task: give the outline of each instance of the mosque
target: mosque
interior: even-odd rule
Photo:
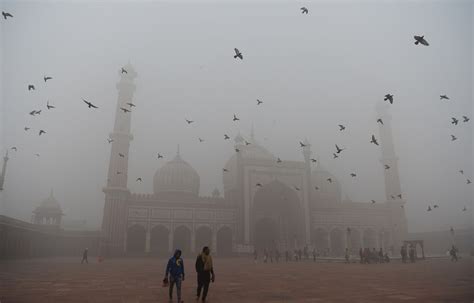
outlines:
[[[407,234],[407,227],[397,163],[391,132],[391,118],[385,104],[378,104],[376,108],[384,123],[379,129],[381,153],[380,166],[384,171],[386,200],[378,203],[343,201],[341,197],[341,188],[338,179],[319,165],[312,171],[311,164],[311,145],[305,141],[301,161],[280,161],[254,138],[253,133],[248,139],[239,135],[233,139],[236,151],[226,163],[223,173],[223,195],[216,189],[210,197],[199,196],[200,176],[179,152],[155,173],[153,181],[153,193],[134,193],[129,190],[127,181],[129,146],[133,139],[130,129],[132,113],[125,113],[121,111],[133,97],[136,87],[133,80],[138,76],[131,64],[124,67],[127,73],[119,72],[120,80],[117,84],[118,96],[114,128],[110,135],[112,141],[107,183],[103,190],[105,196],[100,249],[103,254],[112,256],[149,254],[154,255],[168,254],[177,246],[187,253],[196,252],[206,245],[210,246],[214,254],[225,255],[250,252],[267,248],[283,251],[309,246],[336,256],[343,255],[346,248],[356,251],[361,247],[382,248],[389,251],[400,246]],[[389,165],[391,169],[383,169],[384,165]]]

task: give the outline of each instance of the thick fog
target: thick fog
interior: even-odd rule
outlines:
[[[313,157],[341,181],[343,195],[356,202],[384,201],[385,197],[380,149],[369,142],[372,134],[378,135],[375,106],[388,92],[395,96],[391,106],[392,123],[409,231],[445,230],[451,227],[466,228],[472,220],[473,185],[465,181],[473,178],[473,142],[472,121],[462,122],[462,115],[472,118],[473,20],[472,1],[349,1],[324,2],[318,1],[245,2],[235,1],[105,2],[3,1],[0,8],[15,16],[0,22],[1,153],[10,152],[2,200],[2,213],[29,221],[33,211],[52,189],[65,214],[64,220],[86,219],[89,229],[100,228],[111,145],[106,141],[114,122],[120,68],[130,62],[138,74],[132,114],[132,140],[129,155],[128,185],[132,192],[152,193],[154,172],[175,156],[178,143],[182,157],[196,169],[201,179],[200,195],[209,195],[215,187],[222,191],[222,168],[234,152],[232,140],[224,141],[224,134],[249,136],[253,125],[256,140],[282,160],[304,160],[298,143],[306,138],[312,143]],[[414,45],[413,35],[424,35],[430,46]],[[338,159],[333,159],[334,143],[347,148]],[[80,98],[87,99],[99,107],[96,111],[88,108]],[[244,60],[234,59],[234,46],[242,52]],[[427,213],[428,204],[440,204],[439,210]],[[309,15],[301,15],[300,6],[308,7]],[[42,109],[41,115],[30,116],[29,111]],[[460,119],[458,126],[451,124],[451,116]],[[45,74],[54,78],[46,83],[42,80]],[[36,90],[28,91],[27,84],[35,84]],[[340,132],[337,124],[344,124],[347,130]],[[47,100],[57,108],[47,110]],[[439,100],[442,94],[448,95],[450,100]],[[143,177],[143,183],[134,182],[137,177]],[[231,121],[234,113],[241,121]],[[357,178],[351,178],[350,172],[357,172]],[[184,119],[196,121],[189,126]],[[164,155],[164,159],[157,159],[158,152]],[[265,102],[257,106],[256,98]],[[42,128],[47,134],[37,135]],[[451,142],[451,134],[459,139]]]

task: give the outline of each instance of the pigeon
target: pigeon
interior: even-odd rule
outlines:
[[[111,143],[115,141],[112,139],[107,139],[108,143]]]
[[[452,122],[451,123],[455,125],[458,125],[458,121],[459,123],[458,119],[457,119],[454,117],[450,118],[452,119]]]
[[[31,84],[29,84],[28,87],[28,91],[35,90],[35,86]]]
[[[241,52],[236,48],[234,48],[235,53],[234,58],[241,58],[239,59],[243,60],[243,56]]]
[[[384,97],[384,101],[388,101],[387,100],[391,103],[389,104],[393,104],[393,95],[389,94],[386,94]]]
[[[29,113],[29,114],[33,116],[36,114],[36,110],[34,110]]]
[[[240,120],[234,113],[233,118],[234,123],[235,121],[239,121]]]
[[[245,145],[247,146],[251,144],[251,143],[245,140]]]
[[[186,119],[184,120],[189,124],[193,123],[195,121]]]
[[[223,172],[228,172],[228,169],[224,168],[223,167]]]
[[[300,9],[302,14],[308,14],[309,10],[305,7],[301,7]]]
[[[259,105],[263,103],[264,102],[258,99],[255,101],[257,101],[257,105]]]
[[[130,108],[135,107],[136,107],[136,105],[130,102],[126,103],[126,106],[127,104]]]
[[[312,163],[316,163],[317,161],[317,159],[312,158],[310,160]]]
[[[235,147],[235,152],[240,152],[240,149],[236,148]]]
[[[373,134],[370,142],[371,143],[372,143],[378,146],[379,144],[377,140]]]
[[[344,150],[346,149],[344,148],[339,148],[337,144],[335,145],[336,149],[336,153],[339,154]]]
[[[450,98],[446,95],[440,95],[440,100],[446,99],[444,100],[450,100]]]
[[[462,210],[463,211],[467,211],[467,208],[464,206]]]
[[[40,135],[47,133],[43,130],[40,130],[39,132],[39,136],[42,136]]]
[[[463,120],[463,122],[467,122],[471,119],[470,118],[466,116],[462,116]]]
[[[434,206],[433,204],[433,208],[439,208],[439,207],[436,203]]]
[[[372,204],[375,204],[377,202],[375,200],[371,200]]]
[[[421,44],[425,46],[429,46],[429,44],[424,38],[424,36],[419,36],[415,35],[414,38],[417,41],[413,42],[415,43],[415,45]]]
[[[471,184],[472,183],[470,179],[467,179],[466,183],[469,184]]]
[[[48,76],[44,76],[43,80],[44,78],[44,82],[48,82],[46,81],[53,79],[52,77]]]
[[[40,157],[40,154],[38,153],[36,153],[35,156]]]
[[[459,170],[459,173],[464,174],[464,170]]]
[[[343,125],[339,124],[338,127],[339,125],[340,131],[346,130],[345,129],[347,128]]]
[[[12,148],[11,146],[11,150],[14,150],[16,152],[17,151],[17,147],[13,146]]]
[[[198,138],[199,142],[204,142],[204,139],[200,138]]]
[[[118,171],[116,172],[118,176],[119,175],[123,173],[119,171]]]
[[[163,154],[162,156],[159,152],[157,155],[158,159],[163,158]]]
[[[224,134],[224,140],[228,140],[231,138],[226,134]]]
[[[453,135],[451,135],[451,141],[453,141],[457,140],[457,137]]]
[[[124,156],[124,154],[120,153],[119,152],[119,156],[123,158]]]
[[[35,114],[39,114],[37,115],[41,114],[41,111],[43,110],[39,110],[35,111]]]
[[[48,109],[53,109],[56,107],[54,106],[49,104],[49,99],[47,102],[47,109],[50,110]]]
[[[131,112],[129,109],[122,107],[119,108],[125,113],[130,112]]]
[[[24,130],[27,131],[31,128],[29,127],[24,127]]]
[[[350,173],[351,178],[352,177],[356,177],[357,175],[354,173]]]
[[[391,199],[393,199],[394,201],[395,197],[394,195],[393,195],[391,195]]]
[[[294,186],[294,188],[296,191],[300,191],[300,188],[296,186]]]
[[[2,14],[5,20],[8,18],[6,17],[11,17],[12,19],[13,15],[10,14],[10,13],[2,11]]]
[[[300,143],[299,141],[300,147],[306,147],[306,144],[305,144],[300,141]]]
[[[326,180],[330,183],[332,183],[332,179],[330,178],[329,178]]]
[[[429,205],[427,211],[432,211],[431,205],[430,207]]]
[[[277,161],[277,163],[281,163],[282,161],[278,156]]]
[[[82,99],[84,103],[86,103],[88,106],[88,108],[94,108],[96,109],[99,108],[90,102],[84,99]]]
[[[128,71],[126,70],[122,67],[121,70],[122,75],[123,73],[128,74]]]
[[[378,120],[377,118],[377,123],[381,123],[379,124],[384,125],[383,121],[380,117]]]
[[[335,159],[339,157],[336,153],[333,153],[333,159]]]
[[[397,195],[399,199],[402,199],[402,194],[399,194]]]
[[[319,190],[319,187],[317,186],[315,186],[315,190]]]
[[[386,164],[384,166],[386,170],[390,169],[390,166]]]
[[[136,182],[142,182],[142,178],[140,177],[136,179]]]
[[[256,183],[256,186],[258,187],[262,187],[264,186],[260,183]]]

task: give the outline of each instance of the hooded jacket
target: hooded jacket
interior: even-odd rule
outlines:
[[[181,254],[181,250],[177,249],[174,254],[169,260],[166,269],[165,275],[167,278],[168,274],[172,277],[177,278],[184,277],[185,274],[184,269],[184,263],[182,258],[181,257],[177,258],[177,253]]]

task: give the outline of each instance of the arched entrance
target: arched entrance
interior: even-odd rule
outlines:
[[[257,191],[254,197],[253,211],[251,215],[253,229],[252,240],[255,247],[259,250],[266,248],[277,248],[281,250],[301,248],[306,244],[304,230],[304,216],[297,193],[292,189],[280,181],[275,180]]]
[[[130,253],[144,253],[145,251],[146,235],[146,231],[144,227],[140,225],[136,224],[134,224],[127,229],[127,252]]]
[[[318,228],[313,232],[312,239],[312,245],[321,253],[327,249],[328,247],[328,232],[322,228]]]
[[[197,253],[201,252],[203,247],[205,246],[212,247],[212,231],[209,227],[205,226],[201,226],[196,230],[195,237],[195,242],[196,248],[195,248]]]
[[[232,231],[229,227],[225,226],[225,227],[220,228],[217,233],[217,244],[216,242],[217,254],[219,256],[228,256],[232,255],[232,242],[233,236]]]
[[[368,248],[372,250],[374,248],[376,248],[376,235],[374,231],[374,230],[369,228],[369,229],[364,230],[363,237],[363,242],[364,248]]]
[[[165,227],[161,225],[156,225],[158,226],[153,227],[151,231],[150,238],[150,249],[152,254],[157,255],[167,255],[169,252],[169,230]]]
[[[173,252],[175,249],[179,249],[182,251],[183,257],[189,257],[190,255],[191,249],[191,232],[189,228],[185,226],[180,226],[174,230],[173,243]]]
[[[330,251],[332,256],[340,256],[344,255],[344,249],[345,251],[344,242],[344,238],[343,233],[340,229],[336,228],[330,231],[330,239],[331,247]]]

